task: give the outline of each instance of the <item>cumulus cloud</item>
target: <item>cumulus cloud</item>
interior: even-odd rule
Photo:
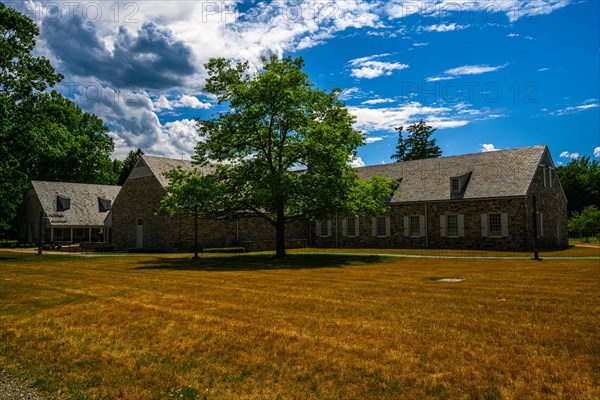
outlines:
[[[572,153],[571,153],[567,151],[563,151],[560,155],[559,157],[561,158],[565,158],[578,159],[580,156],[580,154],[576,152]]]
[[[402,70],[410,67],[408,65],[397,62],[385,61],[381,61],[380,59],[390,56],[390,54],[387,53],[381,54],[358,58],[350,61],[349,64],[352,68],[351,75],[358,78],[373,79],[384,75],[387,76],[391,75],[396,70]]]
[[[489,152],[501,150],[497,148],[494,145],[494,144],[489,143],[491,144],[482,144],[480,145],[481,147],[479,151],[482,152]]]
[[[600,147],[596,147],[594,150],[594,156],[598,158],[600,158]]]
[[[366,165],[362,158],[357,156],[357,157],[352,158],[350,162],[349,163],[350,166],[354,168],[364,167]]]
[[[114,39],[112,51],[108,49],[98,32],[98,25],[86,20],[79,14],[73,13],[72,18],[62,18],[52,22],[44,21],[41,31],[46,44],[58,60],[61,70],[79,77],[93,77],[119,88],[132,87],[160,89],[177,87],[183,85],[187,78],[193,75],[196,71],[190,46],[174,37],[171,31],[152,22],[145,22],[133,36],[124,27],[120,27]]]

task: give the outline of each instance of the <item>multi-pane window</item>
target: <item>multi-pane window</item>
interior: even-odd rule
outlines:
[[[493,213],[495,214],[488,214],[489,235],[492,236],[502,236],[502,223],[501,214],[497,213]]]
[[[459,178],[451,178],[451,191],[456,192],[460,190],[460,187]]]
[[[386,228],[386,217],[384,216],[380,216],[376,218],[376,230],[377,236],[386,236],[387,231]]]
[[[410,216],[410,221],[409,219],[410,225],[410,236],[420,236],[420,219],[418,215],[413,215],[415,216]]]
[[[448,215],[447,218],[447,236],[452,237],[457,237],[459,236],[459,232],[458,215]]]
[[[349,217],[346,222],[347,224],[347,236],[352,237],[358,236],[357,235],[356,228],[357,222],[357,218],[355,217]]]

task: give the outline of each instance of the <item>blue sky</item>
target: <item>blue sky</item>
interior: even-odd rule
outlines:
[[[141,147],[146,153],[188,159],[197,140],[193,117],[205,118],[219,111],[214,100],[202,90],[206,73],[202,65],[212,56],[249,61],[258,69],[261,54],[303,56],[310,79],[321,89],[341,88],[346,105],[357,118],[356,126],[366,134],[366,145],[360,148],[356,165],[389,162],[398,138],[393,128],[423,119],[438,128],[435,136],[445,156],[547,143],[556,163],[567,163],[572,157],[587,155],[600,158],[600,2],[593,0],[496,0],[356,1],[201,2],[185,1],[89,2],[4,2],[32,17],[41,27],[37,52],[50,58],[57,70],[66,76],[59,89],[86,110],[99,115],[109,127],[116,144],[114,156],[121,159],[128,150]]]

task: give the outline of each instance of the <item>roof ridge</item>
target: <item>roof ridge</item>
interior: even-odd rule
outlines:
[[[46,183],[55,184],[53,183],[63,184],[92,186],[116,187],[121,187],[123,186],[117,185],[104,184],[88,183],[75,182],[55,181],[51,181],[35,180],[31,180],[31,183]]]

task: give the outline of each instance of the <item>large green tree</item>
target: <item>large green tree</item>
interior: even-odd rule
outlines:
[[[285,227],[288,222],[328,218],[337,212],[355,215],[365,215],[385,211],[386,207],[383,200],[391,195],[391,186],[385,178],[362,182],[348,163],[356,154],[356,150],[363,142],[363,136],[352,127],[354,118],[338,98],[340,91],[326,92],[316,89],[302,70],[304,60],[272,57],[263,59],[262,70],[252,73],[247,62],[234,64],[224,59],[211,59],[206,66],[208,73],[206,90],[217,98],[220,103],[227,103],[230,109],[207,120],[198,120],[198,127],[201,137],[194,156],[195,162],[204,165],[210,164],[214,172],[204,176],[216,182],[219,195],[204,200],[215,202],[207,206],[215,218],[230,218],[249,214],[265,219],[276,229],[276,257],[285,257]]]
[[[24,193],[30,180],[41,179],[91,183],[116,183],[117,176],[113,171],[113,164],[109,158],[114,145],[107,133],[107,129],[97,116],[84,112],[71,101],[66,99],[57,92],[49,90],[61,80],[62,76],[55,72],[48,59],[32,55],[39,29],[31,19],[0,3],[0,177],[0,204],[0,231],[7,231],[16,215],[17,206],[22,202]]]
[[[431,137],[436,130],[431,126],[427,125],[422,119],[420,122],[409,125],[407,129],[407,138],[403,136],[404,126],[397,127],[398,137],[398,142],[395,153],[390,157],[398,162],[441,157],[442,153],[441,149],[436,143],[436,139]]]
[[[576,212],[581,212],[585,207],[593,205],[600,208],[600,163],[596,160],[591,160],[590,157],[580,157],[571,161],[566,165],[557,167],[557,173],[568,201],[568,206],[569,216]]]

